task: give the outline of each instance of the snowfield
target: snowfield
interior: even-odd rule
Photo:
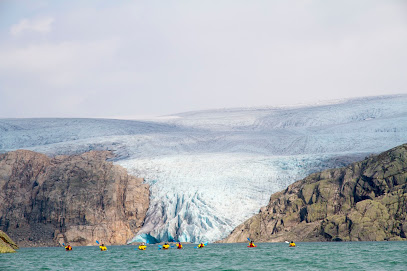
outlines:
[[[192,242],[217,240],[227,236],[233,228],[258,211],[260,207],[266,205],[271,194],[285,188],[290,184],[313,172],[329,168],[343,166],[351,162],[365,158],[368,154],[381,152],[407,142],[407,95],[355,99],[317,105],[275,108],[251,108],[225,109],[191,112],[141,121],[101,119],[0,119],[0,152],[24,148],[52,155],[77,153],[92,150],[112,150],[117,155],[113,162],[126,168],[130,173],[143,178],[151,185],[151,203],[144,226],[139,234],[129,241],[142,241],[159,242],[173,239]]]

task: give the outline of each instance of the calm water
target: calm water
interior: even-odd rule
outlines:
[[[342,243],[297,243],[297,248],[288,248],[288,244],[282,243],[259,243],[257,248],[247,248],[245,244],[210,244],[202,249],[195,249],[193,245],[185,245],[183,250],[172,249],[168,250],[158,250],[157,245],[149,245],[146,251],[134,250],[135,246],[110,246],[106,252],[99,251],[98,247],[74,247],[73,251],[66,252],[63,248],[22,248],[17,253],[7,254],[0,254],[0,270],[136,270],[275,270],[407,270],[407,242],[344,242]]]

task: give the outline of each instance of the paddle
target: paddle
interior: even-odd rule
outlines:
[[[291,242],[285,241],[285,243],[289,244]]]

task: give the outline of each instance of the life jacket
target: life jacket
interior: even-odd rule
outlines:
[[[107,251],[107,247],[105,246],[99,246],[102,252],[103,251]]]
[[[253,244],[255,243],[251,243],[250,242],[249,247],[255,247],[257,246]]]
[[[292,242],[292,243],[289,244],[289,247],[295,247],[296,245],[296,244]]]
[[[164,249],[169,249],[170,245],[166,244],[165,244],[161,247]]]
[[[137,248],[140,250],[146,250],[146,246],[145,245],[141,245]]]

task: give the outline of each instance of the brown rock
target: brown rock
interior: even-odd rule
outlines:
[[[149,188],[147,184],[143,184],[143,179],[138,178],[128,175],[125,169],[105,160],[113,155],[109,152],[101,152],[91,151],[82,155],[58,156],[52,159],[42,154],[24,150],[20,150],[0,155],[0,229],[4,230],[22,246],[50,246],[62,243],[69,243],[73,246],[78,245],[94,245],[96,239],[108,245],[113,244],[125,244],[142,226],[149,203]]]
[[[246,242],[248,237],[258,242],[307,241],[365,241],[406,240],[407,192],[407,143],[376,156],[372,156],[363,161],[355,163],[343,168],[329,170],[313,174],[302,180],[292,184],[284,191],[273,194],[268,205],[262,208],[259,213],[240,225],[225,239],[220,242]]]

